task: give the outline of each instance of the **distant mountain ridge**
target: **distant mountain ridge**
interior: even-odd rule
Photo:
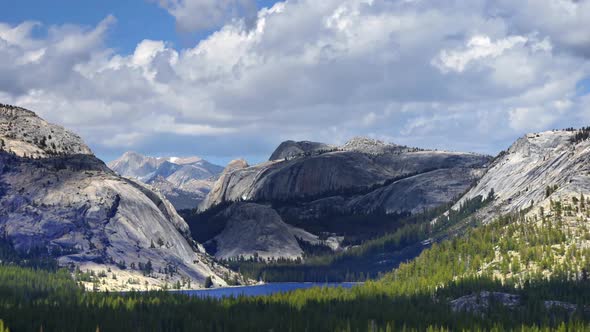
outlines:
[[[223,171],[223,167],[211,163],[199,157],[152,157],[129,151],[125,153],[119,158],[109,163],[109,167],[120,175],[133,178],[150,185],[159,190],[167,197],[178,210],[195,208],[204,198],[219,175]]]

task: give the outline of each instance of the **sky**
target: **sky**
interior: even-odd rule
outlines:
[[[496,154],[528,132],[590,125],[590,0],[448,0],[289,0],[285,1],[225,0],[53,0],[23,0],[0,2],[0,102],[22,106],[81,135],[97,155],[107,162],[130,150],[154,156],[179,156],[198,155],[221,164],[240,157],[254,163],[265,160],[282,140],[292,139],[341,144],[355,136],[366,136],[399,144],[419,147]]]

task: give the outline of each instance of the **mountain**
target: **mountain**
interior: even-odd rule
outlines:
[[[493,273],[497,278],[525,280],[529,275],[540,274],[546,277],[553,275],[580,276],[590,268],[590,234],[588,230],[590,219],[590,154],[589,127],[578,130],[570,129],[528,134],[518,139],[510,148],[499,155],[476,185],[462,197],[453,208],[456,209],[468,199],[492,192],[496,199],[475,213],[472,218],[479,220],[486,226],[476,232],[491,230],[496,236],[495,243],[485,243],[489,248],[489,261],[479,267],[479,273]],[[482,251],[479,262],[486,258]],[[446,217],[436,218],[435,223]]]
[[[289,159],[301,156],[314,154],[318,154],[329,151],[333,150],[337,147],[322,143],[307,141],[302,141],[298,142],[290,140],[282,142],[276,150],[274,151],[269,159],[270,161],[284,159]]]
[[[117,173],[123,176],[133,178],[150,185],[158,190],[168,198],[177,210],[189,209],[193,209],[202,201],[221,172],[223,168],[198,157],[192,157],[180,158],[176,157],[164,158],[148,157],[135,152],[126,152],[119,158],[109,163],[108,166]]]
[[[203,234],[214,228],[211,238],[200,240],[233,243],[237,247],[230,250],[225,247],[224,252],[244,253],[238,242],[230,241],[222,225],[234,225],[237,219],[250,220],[268,220],[269,208],[277,213],[270,219],[283,222],[300,231],[320,236],[328,242],[321,244],[331,248],[339,248],[343,237],[355,237],[358,241],[395,226],[395,217],[422,212],[451,202],[462,195],[477,180],[483,175],[492,157],[470,153],[427,150],[392,144],[367,138],[356,137],[340,147],[321,143],[288,141],[281,143],[267,162],[252,166],[243,161],[233,161],[221,175],[199,208],[203,216],[186,216],[195,232]],[[277,254],[275,258],[292,258],[296,252],[304,252],[300,244],[299,248],[284,255]],[[263,242],[252,233],[246,233],[244,242]],[[245,205],[231,206],[240,201],[250,202],[245,213],[236,212]],[[216,225],[205,219],[214,217],[218,213]],[[266,246],[262,245],[258,255],[266,255]],[[386,225],[375,220],[389,218]],[[263,205],[257,209],[253,209],[252,204]],[[232,212],[223,211],[228,206]],[[262,212],[258,217],[253,211]]]
[[[283,222],[320,236],[320,245],[327,233],[316,232],[332,222],[331,230],[345,236],[336,253],[309,251],[309,246],[299,239],[300,246],[304,250],[303,261],[233,260],[229,265],[250,277],[276,281],[364,280],[365,276],[378,277],[386,270],[397,269],[384,279],[383,283],[411,288],[420,285],[434,288],[461,280],[477,283],[478,277],[482,280],[475,290],[483,295],[498,289],[493,282],[510,285],[501,290],[508,299],[514,291],[513,286],[549,282],[562,283],[587,281],[590,269],[590,165],[590,128],[541,132],[525,135],[491,161],[468,190],[454,200],[437,208],[396,218],[394,214],[338,215],[334,217],[322,209],[322,218],[302,214],[313,202],[302,201],[294,203],[274,202],[223,203],[205,211],[202,215],[213,214],[218,225],[223,225],[224,209],[236,209],[237,204],[265,204],[275,210]],[[320,198],[324,207],[338,209],[348,196]],[[467,296],[451,303],[452,307],[481,308],[470,304],[473,297]],[[359,224],[378,231],[356,243],[351,240],[364,229]],[[360,196],[367,197],[367,203],[381,204],[375,199],[383,189],[379,188]],[[398,204],[403,205],[405,195],[396,196]],[[215,238],[224,238],[225,226]],[[399,225],[393,228],[383,229],[384,224]],[[314,223],[300,222],[302,217]],[[554,298],[549,297],[546,302],[551,304]],[[415,177],[397,181],[403,183]],[[189,218],[192,231],[196,229]]]
[[[223,259],[230,259],[236,257],[251,257],[255,256],[264,259],[279,257],[291,259],[302,257],[303,251],[298,242],[299,238],[314,243],[320,242],[318,237],[289,225],[284,222],[275,210],[267,206],[250,203],[238,203],[223,211],[221,218],[227,219],[226,225],[221,233],[210,241],[215,247],[215,257]]]
[[[172,293],[90,294],[77,291],[75,281],[60,273],[0,265],[0,281],[3,303],[0,313],[13,330],[68,329],[84,330],[151,329],[218,329],[260,331],[272,330],[365,331],[588,331],[590,319],[590,196],[588,161],[590,150],[590,128],[580,130],[554,131],[527,135],[491,161],[485,173],[457,203],[433,219],[424,216],[405,226],[418,226],[432,244],[390,271],[349,290],[342,287],[319,287],[262,297],[241,296],[219,300],[198,298]],[[259,243],[246,241],[254,228],[264,246],[268,235],[278,246],[283,242],[293,244],[291,236],[298,236],[278,219],[275,205],[258,202],[227,202],[211,208],[201,214],[229,220],[220,230],[244,248],[257,251]],[[239,259],[242,269],[265,265],[269,275],[286,269],[328,266],[324,261],[328,257],[334,262],[345,262],[348,269],[357,268],[349,258],[376,247],[389,247],[383,236],[335,255],[299,259],[294,262],[286,260],[274,261],[268,256],[253,262]],[[409,236],[404,226],[388,236],[400,249],[422,239]],[[249,167],[244,161],[234,161],[226,171],[226,175]],[[67,321],[63,315],[77,318]]]
[[[48,123],[30,111],[14,106],[0,105],[0,232],[2,241],[21,253],[35,252],[56,258],[60,266],[105,276],[102,284],[86,284],[95,288],[117,290],[155,288],[179,282],[185,287],[199,287],[210,276],[216,285],[226,285],[225,276],[238,276],[217,264],[204,251],[201,245],[191,239],[188,226],[163,196],[137,181],[118,176],[96,157],[78,136],[58,126]]]
[[[505,214],[525,209],[529,207],[548,206],[550,200],[559,197],[569,197],[590,191],[590,166],[588,162],[590,158],[589,142],[578,137],[584,137],[585,130],[577,131],[571,130],[559,130],[528,134],[520,138],[506,151],[501,153],[490,166],[485,175],[457,204],[461,204],[464,200],[493,191],[496,197],[494,203],[479,213],[482,218],[487,221],[501,214]]]
[[[388,280],[403,287],[403,283],[428,285],[433,288],[456,281],[467,280],[475,281],[471,288],[482,294],[495,285],[486,281],[477,286],[477,278],[484,280],[493,280],[509,287],[503,291],[516,292],[515,287],[524,287],[531,291],[531,285],[554,284],[546,286],[559,292],[579,283],[588,286],[590,266],[590,166],[590,127],[578,130],[570,129],[528,134],[520,138],[506,151],[500,153],[477,184],[462,197],[453,208],[433,221],[433,225],[444,222],[471,198],[493,194],[493,200],[472,214],[467,215],[456,225],[461,227],[461,231],[450,235],[437,246],[425,252],[416,259],[388,276]],[[456,300],[454,305],[472,307],[474,298],[464,297]],[[555,299],[548,298],[544,305],[553,307]],[[570,314],[575,305],[566,303]],[[546,292],[541,296],[546,296],[552,292]]]
[[[468,153],[422,150],[394,145],[376,141],[372,144],[366,144],[367,141],[358,138],[347,143],[341,148],[308,156],[304,155],[288,160],[276,160],[228,172],[217,184],[200,206],[201,211],[222,203],[240,200],[259,201],[288,201],[293,200],[312,201],[317,197],[335,196],[371,190],[375,188],[396,185],[398,181],[415,176],[438,177],[435,171],[439,170],[451,172],[460,169],[467,172],[463,183],[469,184],[492,158],[486,156]],[[412,206],[404,207],[400,210],[421,209],[430,205],[429,201],[422,201]],[[272,155],[281,155],[283,143]],[[446,195],[454,196],[455,192]],[[381,207],[387,210],[387,206]]]

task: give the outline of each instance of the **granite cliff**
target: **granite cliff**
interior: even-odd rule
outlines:
[[[108,283],[93,286],[103,289],[119,290],[155,288],[181,281],[186,288],[189,280],[192,288],[201,286],[211,276],[215,285],[226,285],[223,277],[236,275],[219,265],[205,253],[201,245],[191,240],[188,226],[165,197],[137,181],[120,177],[93,155],[91,151],[78,136],[58,126],[47,123],[32,112],[18,107],[0,105],[0,223],[0,233],[3,241],[8,241],[17,251],[28,252],[34,249],[56,258],[61,266],[97,272],[110,270]]]

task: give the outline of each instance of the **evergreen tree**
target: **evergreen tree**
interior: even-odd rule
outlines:
[[[203,287],[206,288],[211,288],[213,285],[212,279],[209,275],[205,280]]]

